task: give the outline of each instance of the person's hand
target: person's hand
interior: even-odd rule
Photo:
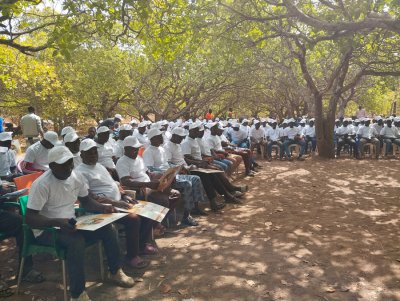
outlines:
[[[189,174],[189,170],[184,167],[182,167],[180,173],[180,174],[184,175],[188,175]]]
[[[152,181],[145,183],[147,184],[146,186],[151,189],[157,189],[160,183],[158,180],[152,180]]]
[[[103,205],[103,213],[105,214],[116,213],[117,211],[117,209],[111,205]]]
[[[125,201],[115,201],[111,204],[115,207],[116,207],[124,209],[128,209],[132,208],[132,205],[129,203]]]
[[[69,219],[59,219],[57,223],[57,226],[61,228],[59,229],[63,232],[68,233],[72,233],[76,231],[76,226],[69,223]]]
[[[128,195],[123,195],[122,199],[126,202],[128,202],[130,204],[136,204],[139,203],[130,196]]]

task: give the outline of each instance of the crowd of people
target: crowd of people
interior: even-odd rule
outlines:
[[[71,300],[90,300],[85,291],[84,261],[85,241],[97,239],[103,242],[109,268],[109,279],[120,286],[131,287],[135,282],[122,271],[117,233],[114,226],[109,225],[93,232],[78,231],[70,220],[75,218],[75,203],[91,212],[115,213],[119,208],[129,209],[140,199],[174,209],[181,203],[183,210],[181,226],[196,226],[200,223],[192,216],[204,216],[210,214],[204,210],[207,204],[212,212],[218,212],[229,203],[239,204],[248,187],[235,184],[233,179],[242,163],[245,177],[254,177],[262,166],[255,161],[258,153],[270,161],[275,147],[278,159],[292,161],[294,157],[302,161],[305,155],[317,151],[317,144],[314,118],[286,119],[280,122],[271,118],[218,120],[210,111],[207,119],[150,122],[133,120],[125,124],[121,115],[101,121],[96,127],[90,127],[82,138],[72,126],[65,126],[58,135],[54,130],[44,132],[33,108],[29,108],[29,114],[22,118],[21,125],[28,146],[24,157],[18,165],[15,154],[11,148],[12,132],[0,132],[0,181],[10,181],[24,174],[43,172],[30,189],[25,222],[33,228],[33,234],[40,243],[49,244],[52,238],[47,232],[34,229],[43,227],[59,227],[58,243],[67,250],[67,263],[69,275]],[[356,157],[361,156],[367,143],[371,143],[375,149],[375,156],[379,159],[381,147],[385,145],[385,156],[394,144],[400,147],[399,117],[382,118],[378,116],[371,120],[365,116],[360,119],[343,118],[336,120],[334,134],[337,157],[345,146]],[[116,222],[125,230],[126,244],[125,264],[134,268],[145,268],[148,264],[144,256],[155,254],[159,251],[151,236],[153,228],[163,233],[164,225],[131,213]],[[22,219],[18,214],[0,209],[0,231],[11,232],[17,239],[17,245],[21,250],[22,238]],[[33,268],[33,261],[29,259],[23,271],[23,280],[40,283],[45,278]],[[179,167],[179,172],[169,187],[159,190],[160,178],[170,167]],[[0,185],[0,195],[10,189],[5,185]],[[134,199],[127,191],[136,191]]]

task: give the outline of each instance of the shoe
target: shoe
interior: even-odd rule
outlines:
[[[251,172],[246,173],[245,176],[248,177],[253,177],[256,175],[250,171]]]
[[[293,161],[293,157],[289,157],[288,160],[289,161]]]
[[[137,269],[141,269],[147,267],[149,264],[150,263],[144,260],[138,256],[137,256],[128,261],[128,265],[133,268]]]
[[[187,217],[182,219],[181,224],[189,226],[197,226],[199,225],[197,221],[192,217],[190,215]]]
[[[233,194],[234,197],[239,198],[243,197],[244,193],[243,193],[239,191],[234,191]]]
[[[115,274],[113,274],[109,273],[108,279],[112,282],[116,284],[121,287],[128,287],[126,288],[133,287],[134,285],[134,279],[128,276],[123,272],[121,268],[120,269],[119,268]]]
[[[263,167],[263,166],[257,163],[252,164],[254,165],[254,167],[262,169]]]
[[[297,160],[300,161],[304,161],[306,160],[302,157],[298,157]]]
[[[72,296],[70,300],[73,301],[91,301],[91,300],[87,294],[86,291],[83,291],[78,298],[72,298]]]
[[[199,208],[196,208],[191,211],[191,215],[204,216],[208,216],[208,214],[203,210]]]
[[[210,200],[210,207],[213,211],[217,211],[222,209],[227,205],[224,203],[217,203],[214,198],[211,202]]]

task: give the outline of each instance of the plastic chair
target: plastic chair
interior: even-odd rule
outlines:
[[[38,172],[34,173],[18,177],[14,178],[13,180],[16,186],[17,191],[18,190],[25,189],[25,188],[30,189],[34,181],[44,173],[41,172]],[[26,196],[29,192],[29,189],[25,194]]]
[[[27,208],[28,196],[21,196],[19,200],[20,211],[23,218],[23,224],[24,240],[21,255],[22,259],[21,260],[16,292],[17,296],[19,291],[25,259],[28,256],[40,253],[48,253],[61,260],[62,262],[63,289],[64,293],[64,301],[67,301],[67,292],[66,269],[65,264],[66,254],[66,250],[57,244],[57,236],[58,230],[52,227],[50,228],[37,228],[44,231],[49,231],[52,235],[51,234],[52,240],[50,245],[43,245],[38,243],[33,235],[30,227],[26,224],[25,219]],[[86,248],[96,244],[99,249],[99,255],[101,279],[104,280],[104,271],[101,241],[86,241]],[[76,212],[84,212],[84,208],[76,208]]]
[[[23,218],[23,228],[24,238],[22,250],[21,255],[21,259],[20,268],[18,276],[16,294],[18,295],[21,282],[23,269],[26,257],[36,254],[41,253],[47,253],[52,255],[62,261],[62,272],[63,280],[64,300],[66,301],[67,299],[66,268],[65,265],[66,254],[64,249],[59,246],[56,242],[57,238],[57,230],[54,228],[40,228],[41,230],[50,232],[51,234],[52,240],[50,245],[43,245],[38,243],[33,235],[30,227],[26,224],[25,219],[27,208],[28,196],[23,196],[19,198],[20,211]]]

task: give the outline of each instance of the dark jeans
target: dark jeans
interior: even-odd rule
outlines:
[[[23,242],[22,217],[20,215],[10,211],[0,210],[0,232],[5,233],[5,234],[16,238],[16,242],[19,252],[19,259],[21,259],[21,255]],[[33,265],[32,256],[28,256],[25,260],[23,275],[27,273],[31,270]]]
[[[70,291],[71,297],[76,298],[85,290],[85,270],[84,266],[85,262],[85,255],[86,241],[90,241],[101,240],[103,244],[107,258],[109,269],[111,274],[115,274],[120,267],[120,251],[118,243],[116,231],[110,224],[95,231],[76,231],[72,233],[67,233],[59,231],[57,242],[66,249],[66,261],[70,286]],[[50,244],[51,240],[51,233],[45,232],[37,237],[37,241],[43,244]]]
[[[276,145],[279,147],[279,152],[281,157],[283,157],[283,149],[282,142],[280,141],[271,141],[271,140],[267,142],[267,154],[268,158],[271,158],[272,156],[272,148],[275,144]]]
[[[213,200],[216,196],[215,186],[214,188],[215,183],[213,183],[213,177],[208,174],[197,172],[194,170],[189,172],[191,173],[191,174],[199,176],[202,182],[204,189],[209,200]]]
[[[353,148],[354,157],[358,156],[358,152],[356,143],[354,139],[349,137],[339,137],[338,140],[337,144],[337,148],[336,152],[337,156],[340,156],[340,152],[343,146],[347,144],[351,147]]]

